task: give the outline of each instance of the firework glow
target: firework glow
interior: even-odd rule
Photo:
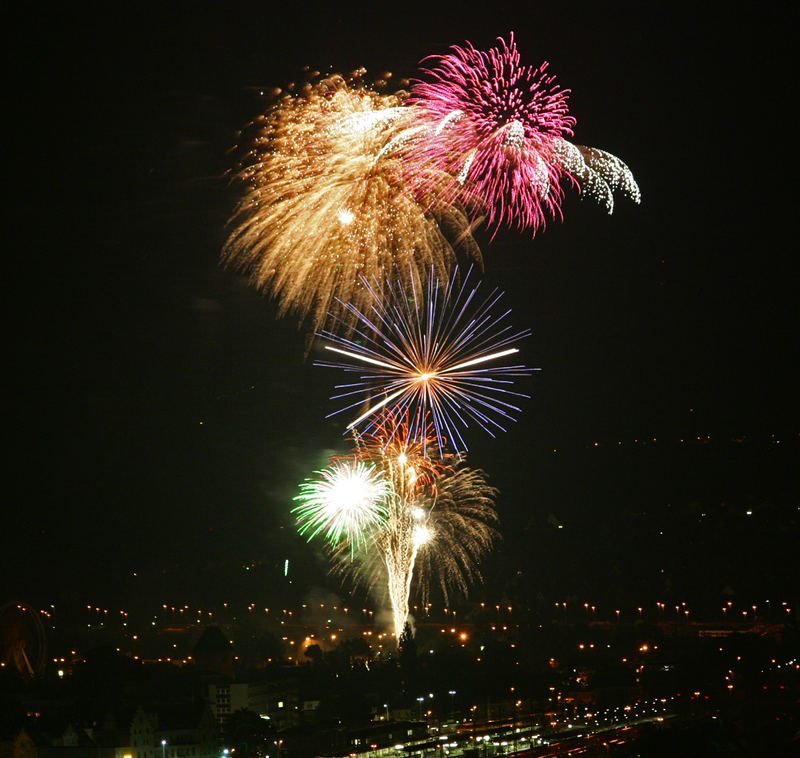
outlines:
[[[373,277],[382,282],[387,272],[398,270],[406,288],[432,268],[445,277],[458,261],[456,251],[467,260],[481,260],[466,214],[453,204],[430,209],[407,190],[399,154],[382,150],[399,129],[410,127],[413,111],[403,106],[404,93],[383,95],[362,85],[360,70],[347,80],[338,75],[304,85],[297,94],[287,94],[250,128],[255,133],[235,178],[245,191],[235,211],[232,230],[223,252],[223,261],[248,273],[255,285],[276,299],[280,315],[294,313],[318,331],[334,313],[341,328],[348,318],[339,301],[365,307],[372,297],[361,284],[362,277]]]
[[[359,375],[356,382],[335,386],[339,392],[332,398],[353,401],[330,416],[349,411],[356,416],[346,425],[348,430],[359,428],[369,432],[383,409],[392,409],[411,418],[411,433],[425,440],[428,436],[420,434],[422,423],[431,418],[439,451],[444,452],[450,439],[458,451],[468,449],[460,430],[473,422],[493,436],[521,410],[512,401],[527,395],[508,389],[514,378],[530,374],[531,370],[521,365],[508,365],[502,359],[520,352],[514,344],[531,333],[527,330],[514,332],[507,320],[511,310],[494,315],[503,293],[495,289],[484,298],[478,297],[479,284],[471,285],[469,271],[459,286],[457,270],[449,280],[441,283],[431,275],[425,289],[414,287],[409,295],[401,285],[387,283],[382,292],[374,283],[364,282],[365,289],[373,295],[369,308],[363,312],[350,304],[343,304],[358,323],[351,339],[324,330],[320,334],[327,342],[325,349],[341,357],[338,362],[318,361],[314,365],[333,367]]]

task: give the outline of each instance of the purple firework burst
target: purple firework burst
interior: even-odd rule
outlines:
[[[495,230],[503,224],[532,229],[534,233],[544,225],[547,216],[560,217],[560,204],[564,194],[558,182],[564,173],[555,151],[556,141],[572,135],[575,119],[568,114],[568,90],[557,87],[554,76],[548,75],[546,62],[537,67],[522,65],[512,32],[509,43],[498,37],[498,45],[486,52],[476,50],[468,41],[464,47],[454,46],[450,54],[432,57],[438,65],[425,70],[431,81],[415,81],[408,102],[418,109],[423,128],[416,131],[405,145],[413,184],[444,202],[461,201],[474,211],[486,212],[489,227]]]
[[[531,370],[519,364],[509,365],[505,359],[519,352],[514,344],[530,334],[528,330],[514,331],[508,321],[510,310],[496,312],[503,293],[495,289],[486,296],[479,296],[479,283],[471,284],[469,271],[460,285],[457,268],[449,281],[440,282],[432,275],[426,285],[407,292],[397,281],[378,288],[378,282],[361,280],[374,297],[366,312],[348,304],[343,304],[359,324],[349,339],[325,330],[318,335],[326,340],[325,349],[340,357],[336,362],[318,361],[315,365],[337,368],[356,375],[350,383],[337,385],[335,399],[347,400],[346,406],[330,415],[349,411],[354,417],[346,428],[368,433],[379,427],[386,410],[408,419],[410,438],[426,444],[430,419],[441,452],[450,444],[454,453],[468,449],[460,430],[474,423],[492,435],[504,429],[503,422],[513,420],[519,409],[514,403],[517,398],[528,396],[509,389],[515,378],[529,374]]]

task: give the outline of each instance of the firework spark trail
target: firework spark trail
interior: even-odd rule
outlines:
[[[410,298],[402,286],[388,283],[382,289],[373,282],[364,282],[365,289],[373,295],[368,311],[363,311],[350,304],[343,304],[357,322],[350,339],[325,330],[318,335],[331,342],[324,348],[348,359],[337,362],[316,361],[315,365],[336,368],[359,375],[355,382],[335,386],[339,392],[332,399],[354,400],[328,416],[333,416],[367,404],[368,408],[347,424],[347,429],[373,430],[382,408],[408,415],[412,425],[411,434],[426,438],[418,424],[430,414],[439,451],[444,452],[449,439],[457,451],[468,449],[460,430],[474,422],[494,437],[496,431],[504,431],[502,420],[514,420],[514,413],[521,410],[509,400],[527,395],[508,389],[514,378],[530,374],[531,370],[521,365],[505,365],[501,360],[519,351],[513,344],[530,334],[529,330],[514,332],[507,322],[510,310],[495,315],[493,310],[503,295],[496,289],[482,300],[478,296],[479,283],[471,286],[469,271],[459,287],[456,270],[448,282],[441,283],[430,275],[424,294],[414,285]]]
[[[369,588],[384,587],[391,605],[395,635],[398,640],[408,617],[410,595],[415,584],[423,602],[427,602],[432,588],[438,585],[447,603],[452,593],[465,593],[470,583],[480,578],[478,560],[490,550],[497,538],[497,515],[493,505],[497,490],[487,484],[484,472],[457,465],[453,455],[431,457],[427,451],[435,439],[433,425],[423,421],[418,425],[429,444],[412,433],[413,424],[408,424],[408,415],[388,412],[381,416],[371,433],[356,437],[358,459],[374,466],[390,484],[386,518],[374,529],[361,550],[353,551],[344,543],[332,551],[337,570]]]
[[[224,261],[248,273],[255,284],[275,298],[281,315],[291,312],[308,319],[314,330],[320,330],[332,312],[345,330],[348,315],[340,301],[364,308],[373,296],[360,285],[362,275],[382,282],[387,272],[398,270],[406,289],[432,268],[445,277],[456,263],[456,250],[467,259],[480,261],[480,252],[472,237],[468,217],[454,204],[429,210],[407,189],[399,154],[381,151],[402,129],[411,125],[412,111],[403,106],[403,95],[382,95],[363,86],[358,78],[349,82],[337,75],[305,86],[299,95],[286,95],[253,126],[256,134],[236,179],[246,188],[232,219],[233,227],[222,254]]]
[[[466,593],[470,583],[481,578],[477,562],[497,541],[497,515],[493,504],[498,490],[488,485],[485,474],[457,463],[455,455],[430,456],[427,450],[435,440],[433,425],[424,418],[410,425],[408,413],[383,412],[369,433],[354,436],[355,450],[349,457],[331,459],[330,466],[300,485],[299,505],[293,509],[300,534],[323,539],[337,571],[371,590],[384,589],[392,609],[393,625],[397,641],[408,618],[410,596],[415,585],[424,603],[434,587],[439,586],[447,603],[452,593]],[[411,431],[418,428],[425,439]]]
[[[605,207],[610,215],[614,209],[614,190],[620,191],[638,205],[641,201],[641,193],[632,173],[626,164],[614,155],[599,149],[573,144],[564,140],[556,140],[555,145],[555,152],[562,167],[577,183],[583,195],[589,196]]]
[[[416,568],[421,578],[420,585],[423,602],[427,601],[432,584],[438,584],[447,603],[452,593],[466,593],[470,583],[480,579],[478,559],[489,551],[498,537],[495,527],[499,521],[493,505],[497,490],[487,484],[485,472],[465,467],[447,470],[438,480],[435,501],[428,518],[431,542],[427,543],[431,548],[420,551],[417,557]]]
[[[384,579],[391,604],[395,635],[398,640],[408,617],[412,585],[416,584],[422,603],[427,602],[434,585],[441,588],[446,603],[453,593],[465,593],[470,583],[480,578],[478,563],[480,557],[490,550],[497,537],[495,528],[497,517],[492,503],[496,491],[487,485],[483,472],[470,469],[446,470],[436,481],[436,494],[422,488],[414,498],[392,498],[386,528],[376,531],[373,540],[373,548],[365,552],[361,561],[342,565],[341,569],[352,574],[356,580],[373,586]]]

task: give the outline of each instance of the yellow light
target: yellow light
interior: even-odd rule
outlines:
[[[418,547],[430,541],[432,535],[429,529],[425,526],[417,525],[414,530],[413,537],[415,546]]]

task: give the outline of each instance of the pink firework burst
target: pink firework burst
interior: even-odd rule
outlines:
[[[568,114],[568,90],[559,88],[543,63],[538,67],[522,66],[512,32],[509,43],[498,37],[498,45],[486,52],[476,50],[468,41],[464,47],[454,46],[450,54],[432,57],[438,65],[424,70],[431,81],[415,81],[408,102],[419,111],[420,124],[404,145],[414,186],[444,202],[462,201],[472,210],[486,213],[489,226],[495,231],[502,224],[532,229],[534,233],[543,226],[547,217],[560,217],[560,205],[563,195],[559,181],[564,172],[555,150],[557,141],[571,135],[575,119]]]

